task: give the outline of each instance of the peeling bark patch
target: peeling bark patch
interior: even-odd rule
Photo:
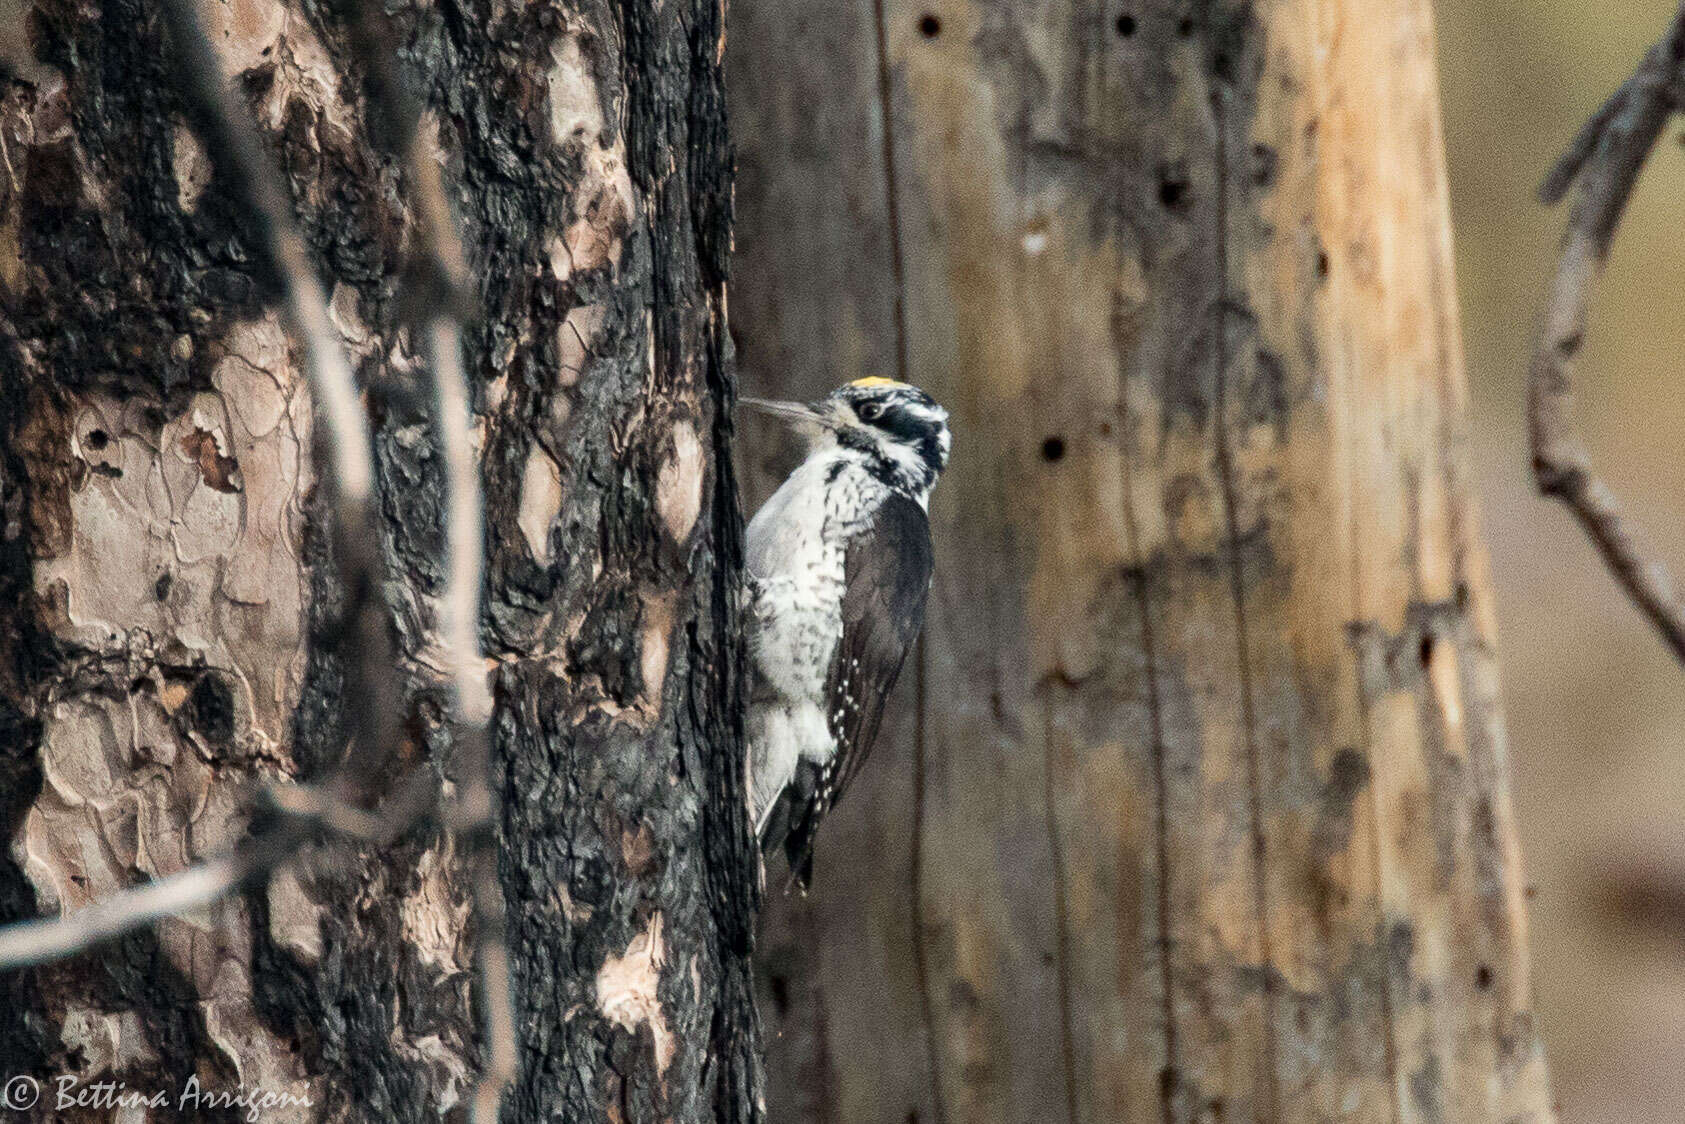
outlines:
[[[570,310],[557,331],[558,362],[562,373],[562,386],[572,386],[586,371],[596,335],[604,319],[606,308],[599,304],[579,306]]]
[[[296,697],[303,666],[302,604],[299,559],[310,421],[308,397],[299,392],[285,363],[285,342],[274,320],[239,326],[224,343],[233,353],[219,363],[213,376],[221,391],[193,394],[173,416],[140,396],[125,403],[99,393],[70,399],[75,420],[72,454],[94,470],[68,491],[68,518],[62,542],[35,541],[43,554],[36,567],[36,589],[44,596],[60,588],[66,613],[60,629],[62,639],[96,650],[136,643],[179,647],[192,661],[227,674],[261,752],[270,753],[287,741],[287,716]],[[160,598],[160,574],[169,576]]]
[[[572,141],[584,144],[599,144],[604,122],[595,76],[579,34],[568,34],[559,38],[550,48],[554,64],[546,77],[552,139],[559,145]]]
[[[604,1017],[627,1032],[635,1034],[640,1025],[647,1025],[653,1038],[658,1075],[664,1076],[677,1048],[657,994],[665,961],[661,913],[655,913],[648,927],[633,938],[622,955],[606,958],[596,978],[597,1006]]]

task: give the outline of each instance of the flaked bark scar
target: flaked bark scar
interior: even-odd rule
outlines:
[[[559,281],[598,269],[619,267],[626,233],[636,209],[636,198],[627,164],[624,129],[608,129],[594,75],[600,71],[591,55],[592,42],[573,32],[560,37],[550,49],[555,64],[547,74],[547,100],[553,143],[580,156],[583,175],[574,197],[582,201],[574,220],[548,249],[552,270]]]
[[[212,171],[208,156],[191,128],[184,123],[177,123],[171,132],[172,168],[177,186],[177,201],[183,212],[194,213],[211,181]]]
[[[271,878],[267,889],[270,923],[270,939],[308,966],[319,963],[324,947],[320,926],[326,911],[314,900],[294,864],[280,867]]]
[[[676,1042],[657,995],[666,956],[663,934],[663,916],[657,913],[652,916],[647,929],[633,937],[621,956],[606,958],[596,977],[597,1007],[602,1016],[629,1033],[635,1034],[640,1025],[647,1025],[652,1035],[658,1074],[664,1076],[676,1050]]]
[[[605,305],[597,304],[579,306],[569,311],[557,331],[557,350],[562,386],[571,386],[577,383],[586,369],[591,353],[591,348],[606,313]],[[557,402],[566,401],[565,396],[557,395]]]
[[[541,444],[535,443],[529,451],[523,473],[517,517],[517,525],[526,541],[535,561],[543,566],[551,561],[550,532],[554,521],[560,512],[563,500],[560,466]]]
[[[681,545],[685,543],[700,514],[706,458],[704,450],[694,428],[689,422],[681,420],[673,426],[671,455],[660,467],[656,484],[656,507],[674,541]]]
[[[646,726],[653,726],[659,719],[670,657],[672,637],[679,611],[674,594],[665,594],[645,599],[639,623],[639,669],[642,686],[637,707]]]
[[[1592,284],[1601,275],[1619,223],[1639,174],[1671,116],[1685,108],[1685,7],[1682,3],[1663,39],[1652,47],[1638,68],[1581,130],[1539,190],[1545,203],[1558,203],[1576,183],[1578,190],[1531,360],[1528,385],[1528,419],[1534,477],[1540,492],[1561,499],[1590,539],[1622,589],[1657,630],[1678,660],[1685,661],[1685,604],[1667,568],[1658,561],[1623,514],[1614,492],[1596,473],[1584,438],[1574,418],[1574,362],[1584,343]]]
[[[461,947],[472,903],[457,894],[455,877],[460,874],[448,847],[426,851],[421,857],[418,870],[419,882],[414,893],[404,900],[400,909],[405,940],[416,952],[421,961],[446,976],[464,973],[471,967]]]

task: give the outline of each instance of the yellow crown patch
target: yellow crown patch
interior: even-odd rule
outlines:
[[[867,388],[902,385],[896,380],[880,376],[869,376],[852,381],[848,385],[854,388]]]

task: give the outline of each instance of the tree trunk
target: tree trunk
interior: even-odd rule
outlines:
[[[923,385],[955,412],[955,461],[933,499],[938,574],[923,646],[874,759],[823,834],[812,898],[773,904],[763,941],[772,1118],[857,1124],[1151,1121],[1550,1121],[1545,1064],[1531,1014],[1524,892],[1508,785],[1489,587],[1465,460],[1465,395],[1428,0],[1140,0],[1122,5],[882,0],[803,8],[743,0],[734,6],[732,110],[741,156],[735,327],[747,382],[758,393],[808,397],[861,372],[896,374]]]
[[[504,1120],[739,1122],[758,1119],[758,1048],[747,961],[756,890],[741,784],[741,711],[735,598],[741,526],[728,450],[730,390],[723,291],[730,216],[717,0],[505,4],[491,0],[444,0],[398,13],[463,227],[481,307],[466,340],[486,494],[488,571],[481,633],[499,706],[494,724],[504,817],[501,874],[508,905],[523,1071],[506,1096]],[[349,707],[330,628],[339,591],[310,469],[311,407],[298,360],[253,273],[247,239],[184,116],[158,12],[137,0],[25,0],[32,53],[0,103],[0,466],[5,532],[0,544],[0,823],[12,845],[0,862],[0,919],[67,910],[228,849],[245,831],[251,781],[324,776],[344,752]],[[1,982],[0,1051],[6,1073],[117,1082],[176,1098],[194,1077],[206,1093],[253,1088],[302,1100],[263,1119],[458,1120],[479,1063],[472,1005],[467,893],[457,856],[430,830],[381,852],[314,845],[263,890]],[[206,27],[282,164],[374,414],[390,600],[411,695],[391,778],[414,766],[452,772],[435,602],[442,579],[440,459],[397,306],[397,276],[413,226],[398,170],[372,147],[344,29],[327,6],[274,0],[203,0]]]

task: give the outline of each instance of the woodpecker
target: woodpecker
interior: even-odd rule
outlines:
[[[748,623],[751,675],[747,772],[749,804],[763,853],[782,846],[794,881],[805,891],[811,879],[814,837],[821,820],[855,776],[871,749],[889,693],[921,628],[934,569],[927,500],[948,459],[951,442],[947,412],[919,388],[883,377],[856,379],[814,404],[744,399],[744,404],[792,424],[807,442],[807,457],[754,516],[747,529]]]

